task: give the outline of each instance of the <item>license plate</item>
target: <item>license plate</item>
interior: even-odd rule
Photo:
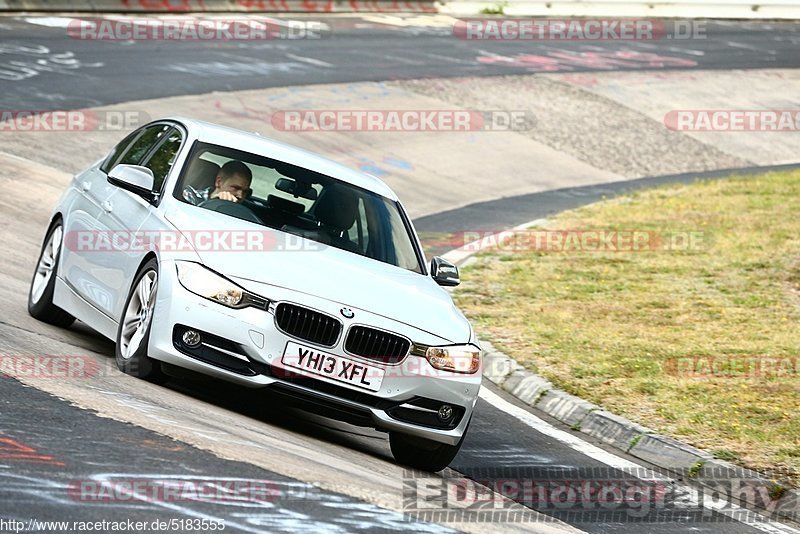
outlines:
[[[302,374],[322,376],[334,380],[373,391],[379,391],[385,373],[383,369],[365,364],[343,357],[327,353],[289,341],[281,361],[284,366],[303,371]]]

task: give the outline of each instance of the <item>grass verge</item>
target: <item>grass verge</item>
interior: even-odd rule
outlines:
[[[617,198],[561,214],[548,222],[545,232],[531,232],[523,239],[516,237],[493,252],[477,255],[477,261],[462,271],[462,284],[453,297],[481,334],[529,369],[551,380],[556,386],[649,427],[746,466],[773,473],[784,473],[796,484],[800,470],[800,182],[800,170],[660,188]],[[579,231],[638,232],[647,237],[645,246],[629,251],[590,251],[592,235]],[[541,235],[561,235],[561,245],[541,239]]]

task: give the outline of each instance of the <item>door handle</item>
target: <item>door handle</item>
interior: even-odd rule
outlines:
[[[113,210],[113,204],[109,201],[107,200],[102,203],[102,209],[107,213],[111,213]]]
[[[80,185],[80,187],[81,191],[86,192],[90,190],[91,188],[91,183],[88,181],[82,181]]]

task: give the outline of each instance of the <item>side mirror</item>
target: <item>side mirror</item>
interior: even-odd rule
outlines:
[[[460,279],[457,267],[455,265],[440,257],[434,257],[431,261],[431,275],[436,283],[442,286],[456,286],[460,284]]]
[[[155,179],[151,170],[145,167],[134,165],[121,164],[114,167],[109,173],[107,178],[108,182],[116,186],[129,191],[144,198],[149,202],[154,202],[159,194],[152,191]]]

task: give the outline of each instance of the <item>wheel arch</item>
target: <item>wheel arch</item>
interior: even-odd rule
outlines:
[[[44,241],[53,229],[57,223],[61,222],[64,231],[66,230],[64,222],[64,217],[61,211],[55,211],[52,215],[49,222],[43,237],[42,242],[43,247],[44,245]],[[64,256],[63,252],[59,254],[58,263],[57,267],[60,272],[64,260]],[[62,237],[62,247],[65,240],[65,233]]]
[[[136,270],[136,273],[139,273],[145,264],[146,264],[151,260],[155,260],[160,267],[161,261],[157,253],[151,250],[151,251],[147,252],[141,260]]]
[[[47,230],[48,232],[58,220],[63,221],[64,218],[62,213],[59,211],[57,211],[52,214]]]

